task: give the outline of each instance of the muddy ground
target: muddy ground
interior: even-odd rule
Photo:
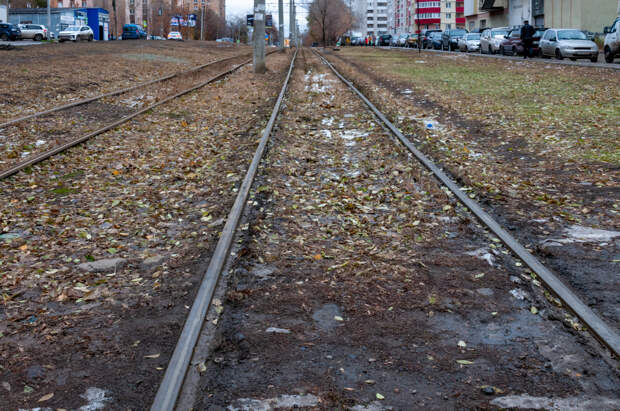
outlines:
[[[176,100],[32,168],[0,182],[0,193],[9,200],[0,204],[0,282],[2,301],[0,308],[0,402],[2,409],[29,409],[37,407],[48,409],[148,409],[177,339],[201,277],[257,143],[258,136],[267,120],[288,67],[290,56],[277,54],[268,57],[269,74],[255,77],[248,65],[226,78]]]
[[[369,51],[349,48],[337,52],[328,51],[329,58],[345,76],[354,81],[373,102],[428,155],[446,170],[476,198],[516,237],[575,291],[592,308],[617,330],[620,326],[620,279],[618,267],[620,252],[620,185],[620,148],[617,137],[620,131],[617,120],[620,78],[614,71],[589,68],[548,66],[539,63],[496,60],[480,65],[480,59],[459,55],[418,54],[399,51]]]
[[[484,230],[414,159],[387,134],[357,98],[307,50],[298,61],[285,104],[255,188],[252,216],[227,282],[227,291],[222,305],[218,305],[218,332],[208,355],[196,409],[222,410],[289,409],[352,409],[357,410],[551,408],[575,404],[582,408],[617,409],[620,405],[620,377],[617,366],[588,334],[573,329],[574,319],[547,299],[543,289],[494,237]]]
[[[220,58],[251,52],[247,46],[229,46],[213,42],[131,41],[59,43],[0,51],[0,59],[9,70],[3,70],[3,86],[0,92],[0,123],[16,117],[37,112],[84,98],[126,87],[170,74]]]

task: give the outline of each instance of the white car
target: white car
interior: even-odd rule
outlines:
[[[541,57],[545,57],[554,56],[560,60],[566,57],[574,60],[584,58],[589,59],[593,62],[597,62],[599,53],[598,46],[592,41],[587,39],[586,35],[582,31],[574,29],[552,29],[545,30],[545,32],[540,42]]]
[[[482,54],[495,54],[499,52],[501,43],[509,33],[509,28],[505,27],[503,28],[499,28],[487,29],[483,31],[480,37],[480,50]]]
[[[604,49],[605,61],[608,63],[613,63],[615,57],[620,56],[620,17],[618,17],[611,26],[605,27],[604,31],[606,35],[604,42]]]
[[[182,41],[183,39],[181,33],[176,31],[173,31],[167,34],[169,35],[167,36],[168,40],[177,40]]]
[[[480,33],[469,33],[464,36],[458,40],[458,47],[460,51],[469,52],[473,51],[474,52],[478,52],[480,49]]]
[[[70,26],[65,29],[59,32],[58,37],[58,42],[63,42],[69,40],[76,42],[82,40],[92,41],[94,37],[93,31],[90,27],[86,26]]]
[[[35,41],[40,41],[48,38],[48,31],[46,27],[42,25],[36,24],[19,24],[21,31],[21,39],[32,39]]]

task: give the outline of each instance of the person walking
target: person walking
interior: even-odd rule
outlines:
[[[520,38],[521,38],[524,50],[524,60],[528,57],[532,58],[533,37],[535,33],[535,29],[530,25],[528,20],[525,20],[520,33]]]

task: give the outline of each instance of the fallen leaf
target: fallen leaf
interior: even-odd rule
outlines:
[[[381,394],[380,393],[376,393],[376,398],[379,400],[384,400],[385,397]]]
[[[468,360],[456,360],[457,363],[463,365],[469,365],[473,364],[473,362]]]
[[[153,354],[144,356],[144,358],[155,359],[160,357],[160,353],[155,353],[157,354]]]
[[[54,393],[49,393],[43,396],[39,399],[38,398],[38,402],[43,402],[48,400],[54,397]]]

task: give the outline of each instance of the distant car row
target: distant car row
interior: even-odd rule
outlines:
[[[31,39],[36,41],[40,41],[48,38],[48,31],[45,26],[37,24],[22,24],[0,23],[0,40],[7,41],[12,40],[10,41],[25,39]]]
[[[398,36],[380,35],[377,42],[379,46],[408,47],[419,47],[432,49],[468,52],[479,52],[483,54],[524,55],[525,48],[521,39],[521,28],[500,27],[483,29],[481,33],[477,32],[470,33],[464,29],[450,29],[443,32],[439,30],[428,30],[420,37],[416,34],[402,34]],[[532,56],[553,57],[560,59],[568,58],[572,60],[583,59],[588,59],[594,62],[598,61],[599,47],[581,31],[575,29],[537,28],[533,37]],[[620,17],[611,26],[605,28],[606,37],[604,46],[605,60],[610,63],[620,54]]]

